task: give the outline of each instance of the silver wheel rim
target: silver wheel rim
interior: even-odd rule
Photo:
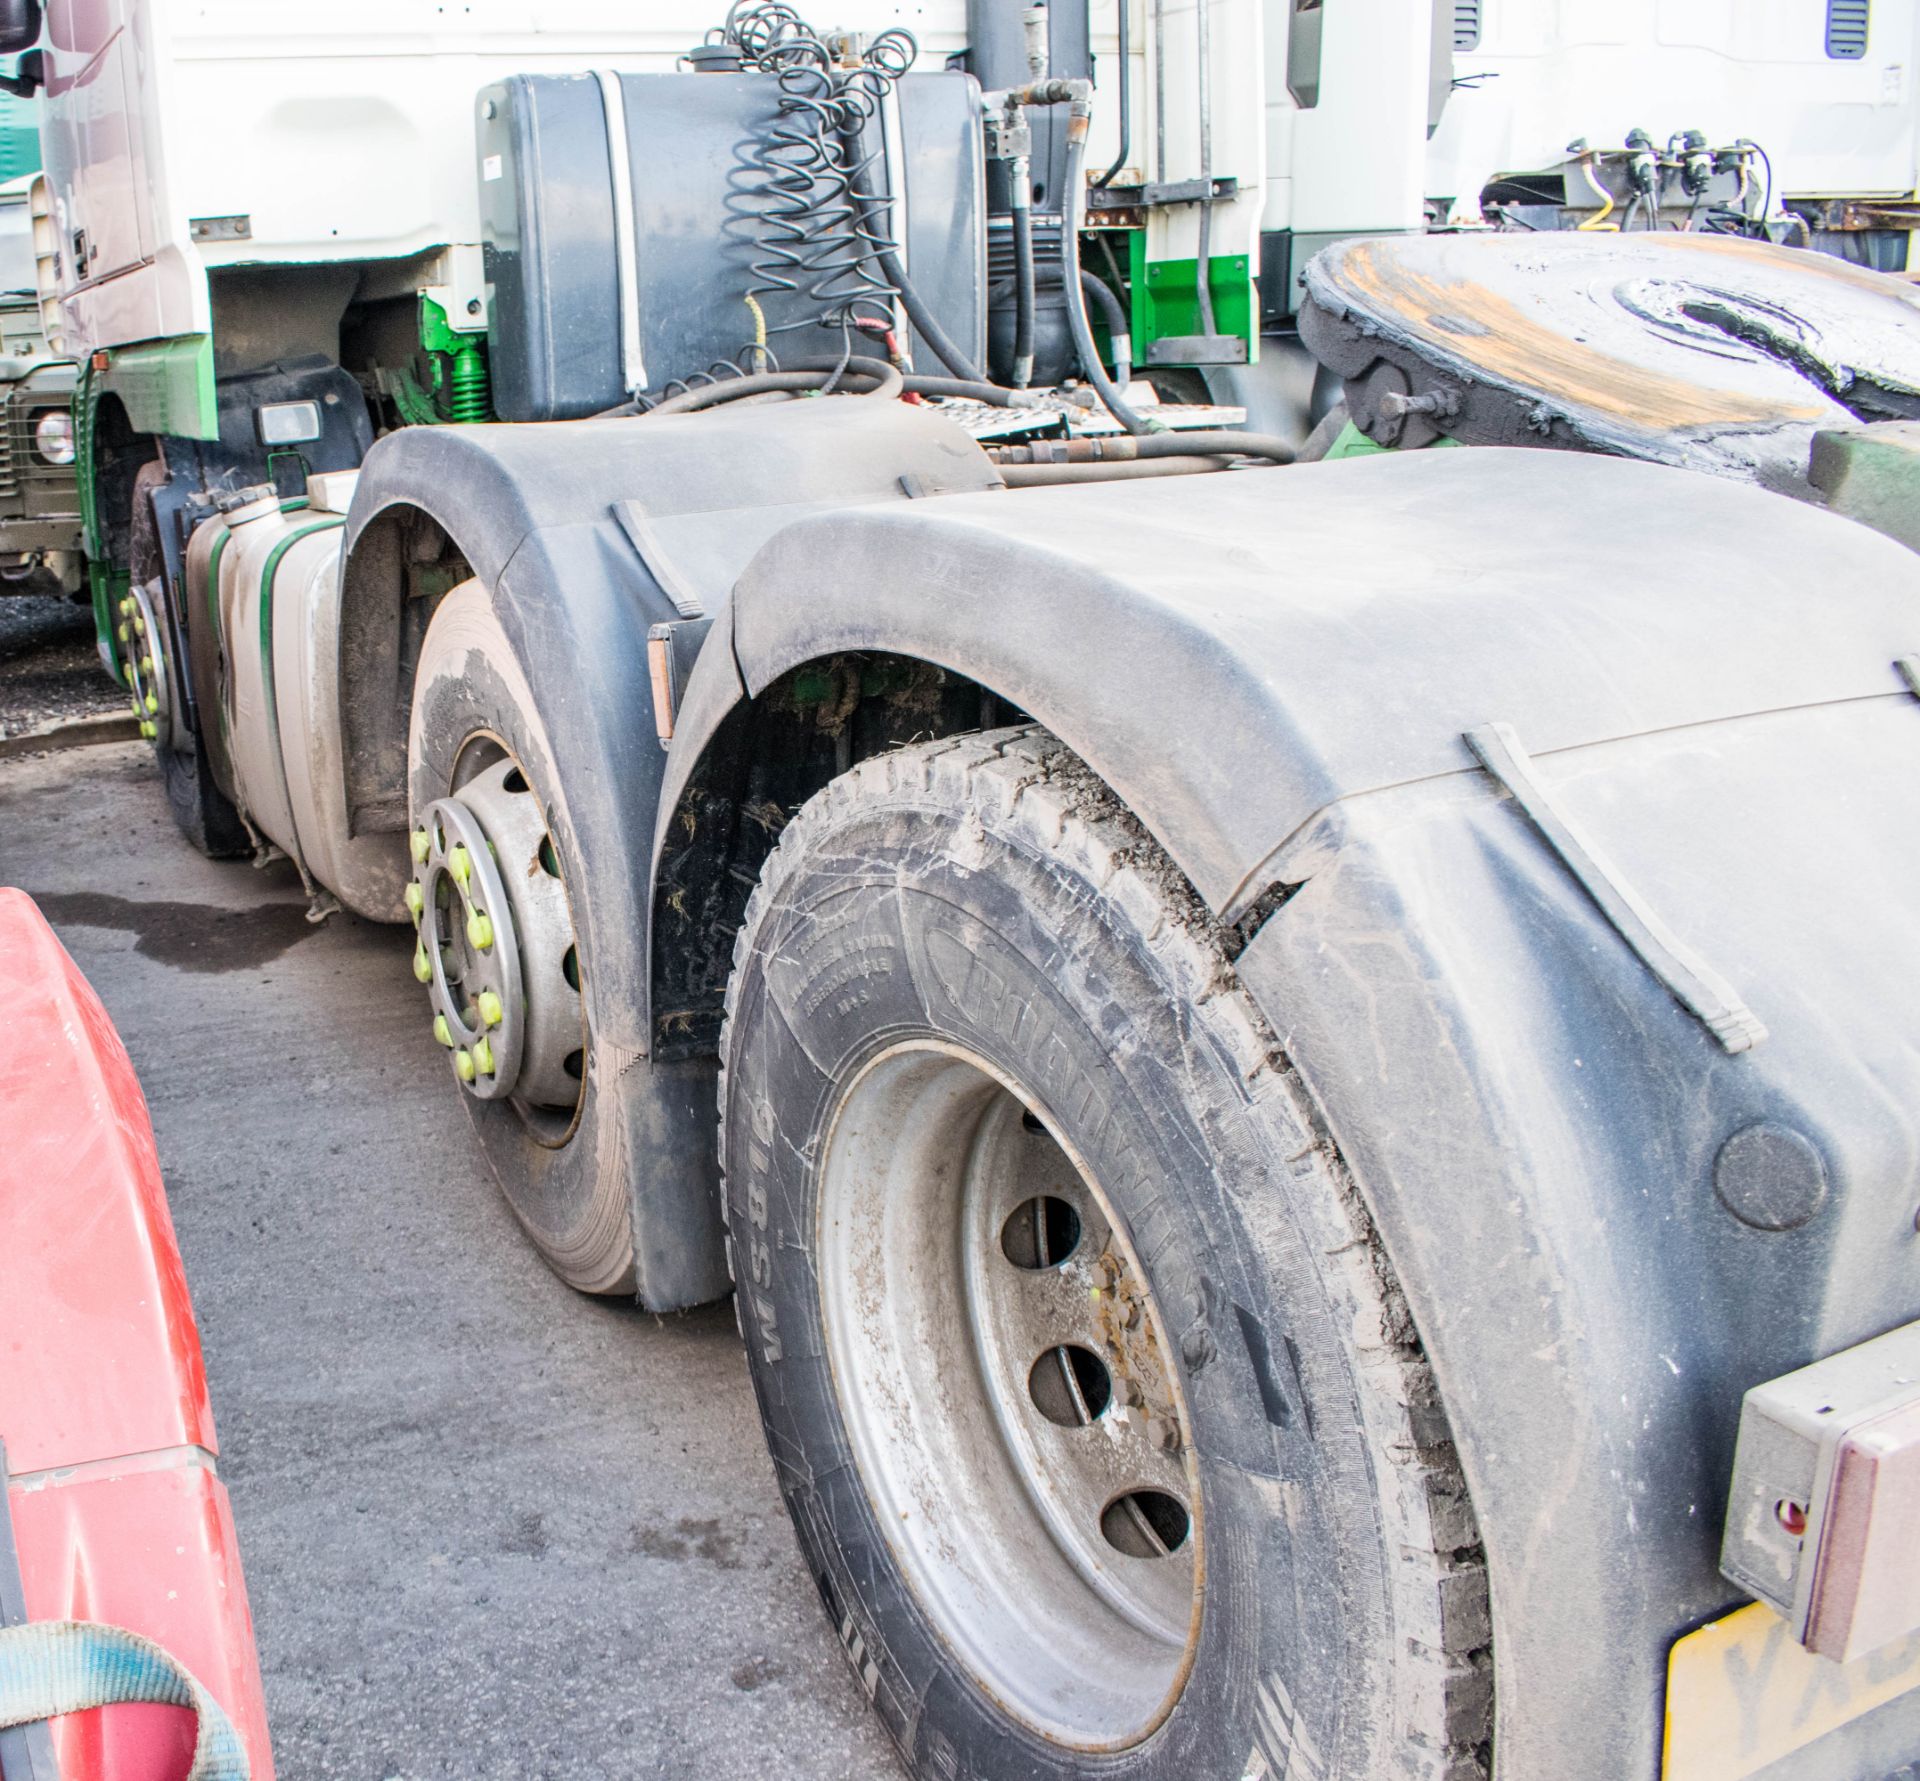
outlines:
[[[453,794],[426,807],[413,836],[415,875],[407,900],[419,933],[413,971],[428,990],[435,1031],[463,1088],[480,1100],[510,1100],[526,1112],[572,1112],[580,1097],[584,1059],[582,1013],[571,912],[540,804],[515,760],[506,756],[479,770]]]
[[[121,646],[122,674],[142,738],[156,742],[163,736],[171,740],[170,690],[162,637],[153,607],[144,588],[132,586],[119,602],[116,635]]]
[[[1205,1566],[1199,1495],[1184,1398],[1146,1277],[1110,1202],[1043,1112],[1005,1076],[971,1053],[938,1041],[914,1041],[891,1048],[864,1067],[833,1114],[819,1164],[818,1275],[827,1346],[843,1416],[869,1500],[918,1602],[985,1695],[1032,1730],[1068,1748],[1112,1751],[1138,1743],[1165,1718],[1186,1679],[1198,1633]]]

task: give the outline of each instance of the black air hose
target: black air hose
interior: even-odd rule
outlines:
[[[1015,321],[1012,384],[1023,389],[1031,384],[1033,372],[1036,296],[1036,283],[1031,205],[1031,181],[1023,162],[1017,163],[1011,216],[1015,281]]]
[[[1117,57],[1118,75],[1119,147],[1113,163],[1092,182],[1096,188],[1108,187],[1123,169],[1131,153],[1132,113],[1130,24],[1131,0],[1119,0]]]
[[[1114,363],[1114,381],[1122,390],[1131,380],[1132,369],[1131,358],[1130,320],[1121,299],[1101,278],[1083,267],[1080,272],[1081,287],[1100,307],[1108,327]]]
[[[1018,391],[983,381],[973,381],[914,373],[905,377],[905,388],[908,393],[972,401],[1006,408],[1037,408],[1043,405],[1038,392]]]
[[[1292,443],[1276,436],[1224,429],[1183,431],[1166,430],[1146,436],[1099,436],[988,447],[989,455],[1001,467],[1080,466],[1160,460],[1198,456],[1213,458],[1245,457],[1286,465],[1296,460]]]
[[[896,290],[913,328],[954,376],[964,381],[978,383],[986,381],[965,354],[951,339],[921,299],[892,246],[876,242],[873,248],[883,271]],[[856,200],[864,213],[874,202],[856,191]]]
[[[843,393],[886,398],[898,397],[905,387],[900,370],[882,360],[854,356],[843,362],[839,360],[804,362],[787,370],[726,379],[690,390],[665,400],[646,412],[651,416],[692,412],[757,395],[818,390],[831,381],[839,370],[838,387]]]
[[[1009,489],[1148,479],[1222,471],[1227,467],[1217,456],[1197,455],[1175,455],[1152,459],[1073,463],[1013,464],[998,467],[1000,475]]]
[[[1104,370],[1094,342],[1082,283],[1078,225],[1086,149],[1087,117],[1077,116],[1071,120],[1065,173],[1063,247],[1066,273],[1065,290],[1070,328],[1086,376],[1110,414],[1132,435],[1141,436],[1154,430],[1127,402]]]

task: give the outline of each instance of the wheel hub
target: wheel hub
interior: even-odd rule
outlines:
[[[1043,1735],[1074,1748],[1112,1751],[1140,1741],[1169,1711],[1191,1664],[1204,1571],[1197,1475],[1183,1395],[1148,1281],[1108,1200],[1068,1148],[991,1065],[940,1041],[914,1041],[883,1054],[850,1087],[829,1130],[820,1165],[818,1281],[840,1407],[869,1497],[913,1591],[986,1695]]]
[[[116,633],[120,648],[123,681],[129,691],[131,708],[143,738],[152,741],[169,732],[171,717],[169,685],[161,631],[145,587],[133,587],[119,601]]]
[[[428,805],[410,839],[415,873],[405,895],[418,935],[412,969],[429,994],[435,1039],[449,1051],[451,1067],[465,1090],[480,1100],[510,1100],[541,1108],[571,1108],[580,1095],[581,1013],[571,913],[538,800],[514,760],[498,760],[447,797]]]

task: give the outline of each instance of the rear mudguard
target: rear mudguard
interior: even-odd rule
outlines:
[[[1920,1315],[1920,1008],[1911,887],[1920,871],[1920,708],[1893,663],[1920,643],[1920,561],[1894,544],[1826,514],[1755,490],[1626,460],[1486,449],[1147,483],[959,497],[803,520],[773,537],[741,576],[685,691],[660,816],[661,835],[727,713],[802,663],[860,649],[916,657],[971,678],[1060,735],[1128,802],[1218,916],[1249,936],[1238,969],[1318,1099],[1378,1221],[1443,1387],[1490,1556],[1501,1773],[1522,1777],[1649,1777],[1659,1771],[1666,1655],[1673,1639],[1739,1600],[1715,1569],[1738,1407],[1748,1386]],[[1464,738],[1490,724],[1511,725],[1552,805],[1583,825],[1622,883],[1723,977],[1767,1034],[1724,1020],[1725,1041],[1679,1002]],[[1868,1771],[1886,1750],[1920,1748],[1920,1697],[1908,1697],[1822,1743],[1823,1774]],[[1726,1152],[1728,1137],[1758,1123],[1776,1131]]]
[[[438,578],[440,594],[469,572],[485,585],[524,670],[566,787],[570,847],[591,867],[573,895],[582,967],[601,984],[604,1025],[594,1037],[636,1060],[622,1076],[623,1091],[652,1102],[642,1116],[659,1141],[633,1182],[640,1299],[656,1311],[704,1301],[727,1290],[715,1207],[712,1099],[687,1093],[686,1071],[651,1066],[646,986],[650,849],[666,756],[657,737],[646,650],[651,625],[699,619],[765,537],[798,515],[850,505],[906,501],[904,486],[984,488],[997,479],[982,455],[942,424],[902,404],[845,402],[738,413],[539,425],[409,429],[380,441],[365,461],[351,505],[341,585],[342,716],[349,822],[355,834],[404,824],[405,720],[425,603],[403,560],[403,519],[422,514],[452,541],[463,566]],[[808,409],[838,408],[825,427]]]

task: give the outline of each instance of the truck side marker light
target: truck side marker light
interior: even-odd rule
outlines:
[[[1507,791],[1543,839],[1647,969],[1679,1003],[1705,1025],[1726,1052],[1735,1054],[1749,1050],[1765,1040],[1768,1030],[1720,975],[1673,934],[1572,820],[1559,810],[1510,724],[1494,723],[1464,733],[1463,740],[1488,774]]]

